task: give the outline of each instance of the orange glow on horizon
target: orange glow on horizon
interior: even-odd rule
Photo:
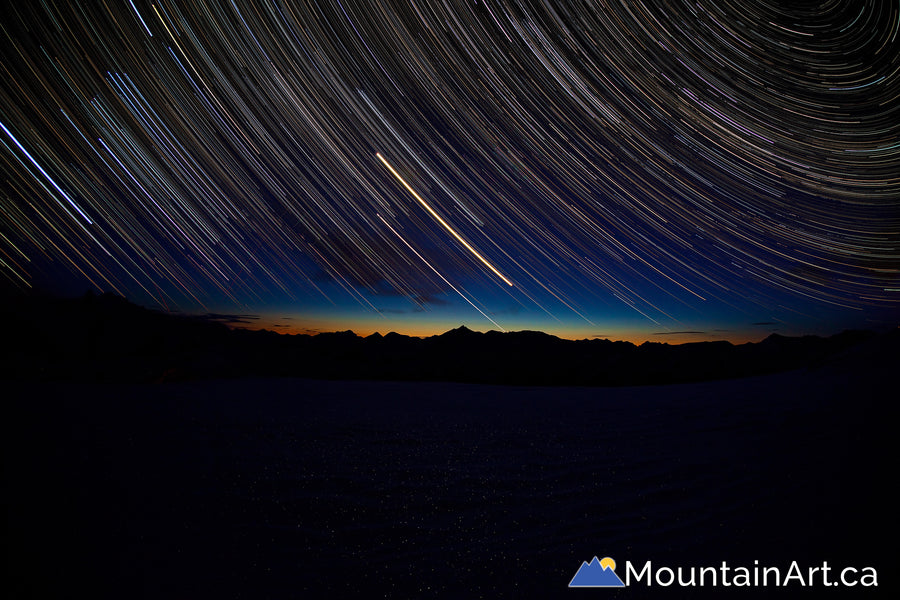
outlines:
[[[291,317],[276,315],[261,315],[259,319],[251,324],[230,325],[233,329],[266,330],[289,335],[313,335],[324,333],[351,331],[360,337],[367,337],[375,333],[386,335],[391,332],[407,336],[425,338],[439,335],[463,325],[475,332],[484,332],[497,329],[457,321],[411,322],[389,322],[381,318],[364,319]],[[771,332],[747,331],[723,332],[717,335],[697,333],[662,333],[643,331],[608,329],[600,334],[587,328],[557,328],[525,325],[511,328],[508,332],[525,331],[539,331],[566,340],[605,339],[612,341],[623,341],[638,345],[648,342],[675,345],[700,342],[727,341],[735,345],[762,341]]]

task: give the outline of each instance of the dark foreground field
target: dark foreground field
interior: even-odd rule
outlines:
[[[810,597],[883,597],[895,582],[897,522],[895,425],[890,419],[887,375],[804,371],[747,379],[673,386],[620,388],[527,388],[430,383],[326,382],[296,379],[219,380],[161,384],[7,383],[4,426],[8,547],[12,552],[6,597],[235,598],[349,597],[691,597],[698,589],[567,590],[580,564],[596,555],[616,558],[621,573],[626,561],[672,566],[749,566],[828,565],[878,568],[878,589],[816,588]],[[796,585],[786,589],[717,589],[709,596],[794,597],[810,591]]]

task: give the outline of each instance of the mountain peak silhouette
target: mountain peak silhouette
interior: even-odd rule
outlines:
[[[464,325],[460,325],[460,326],[454,329],[449,330],[437,337],[446,338],[457,338],[470,337],[479,335],[478,333],[471,330]]]

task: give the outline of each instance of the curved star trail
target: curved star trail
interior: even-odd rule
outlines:
[[[452,310],[504,327],[526,322],[578,323],[589,333],[633,318],[664,334],[698,324],[812,319],[813,326],[882,322],[900,317],[900,5],[894,1],[781,3],[700,0],[692,2],[304,1],[278,2],[45,2],[9,7],[2,27],[0,272],[10,286],[110,290],[150,305],[192,311],[227,306],[242,311],[288,306],[307,315],[352,301],[361,314],[430,314]]]

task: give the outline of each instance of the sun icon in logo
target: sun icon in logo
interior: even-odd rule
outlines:
[[[606,557],[600,560],[600,564],[603,569],[610,569],[614,571],[616,567],[616,563],[615,560],[609,557]]]

